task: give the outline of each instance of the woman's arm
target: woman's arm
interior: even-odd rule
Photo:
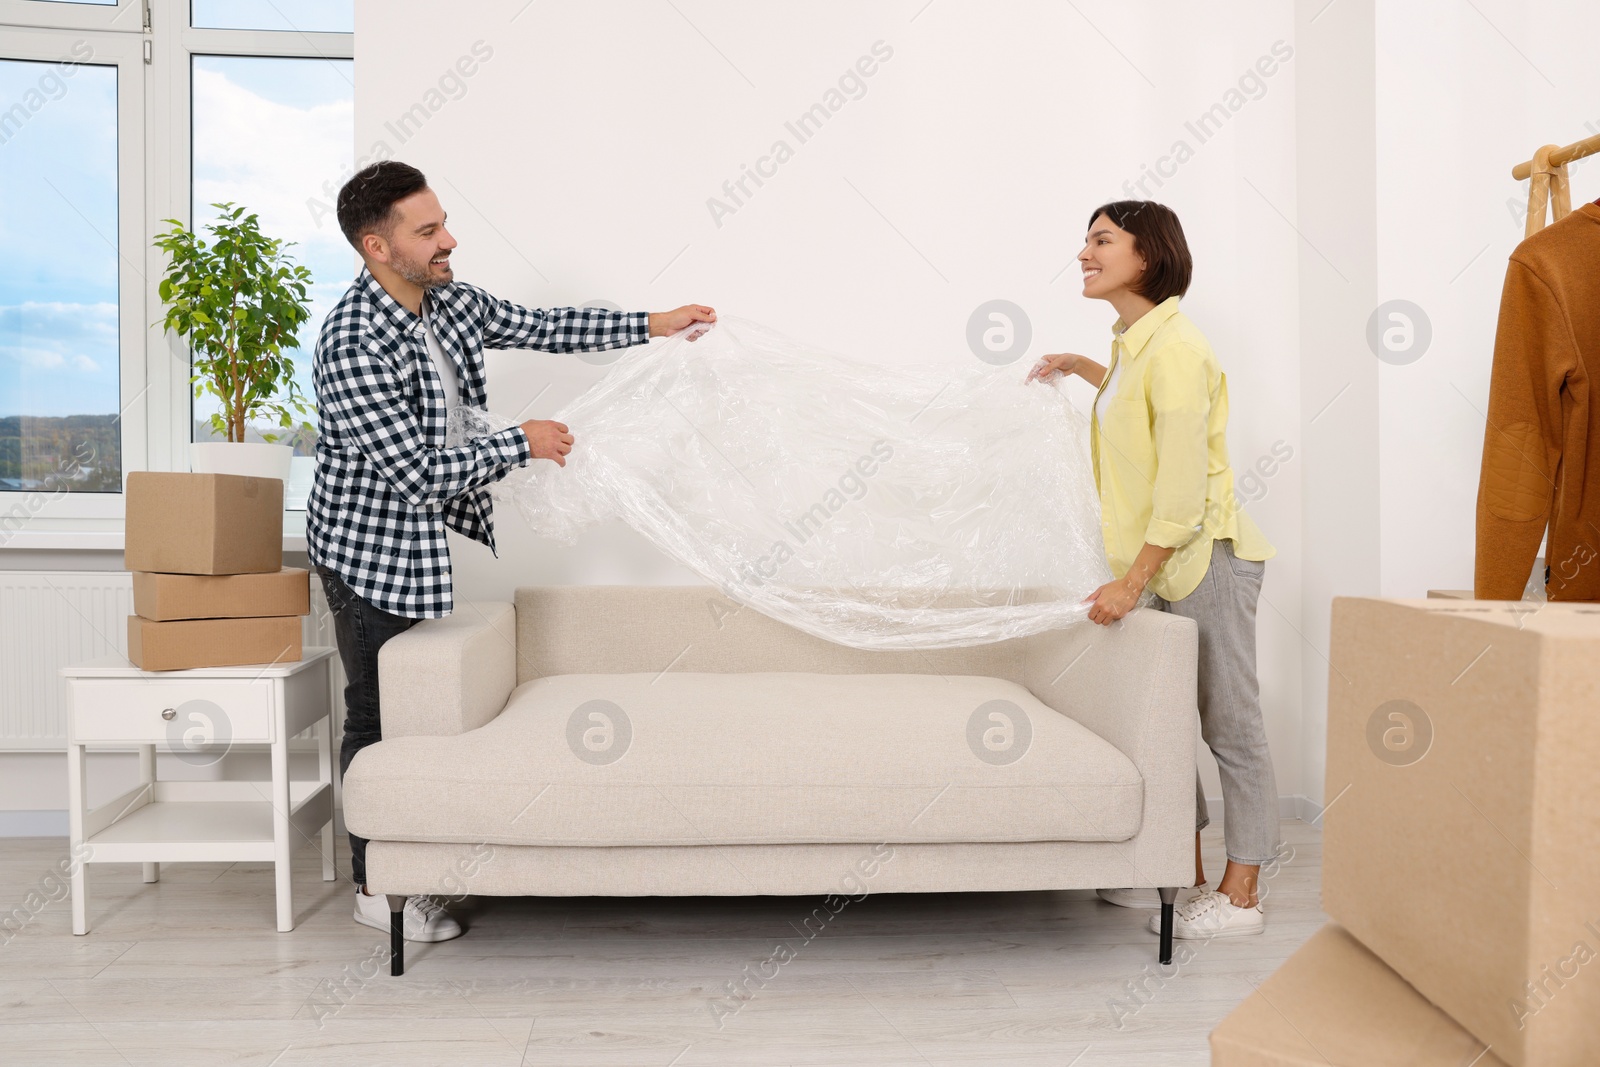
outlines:
[[[1121,618],[1133,608],[1155,574],[1177,549],[1146,543],[1124,576],[1103,585],[1086,599],[1092,601],[1088,614],[1089,620],[1106,626]]]
[[[1165,547],[1145,543],[1124,578],[1132,584],[1138,594],[1142,594],[1155,574],[1161,567],[1178,549],[1171,547]]]
[[[1085,356],[1069,353],[1043,356],[1030,372],[1026,381],[1047,379],[1057,372],[1065,374],[1077,374],[1098,390],[1107,372],[1107,367]]]
[[[1098,390],[1108,371],[1107,367],[1085,356],[1079,355],[1073,371]]]

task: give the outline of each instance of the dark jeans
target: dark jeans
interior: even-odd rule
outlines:
[[[357,752],[382,738],[378,668],[379,650],[389,639],[411,628],[419,620],[394,615],[375,607],[353,591],[332,570],[317,566],[334,623],[336,640],[347,679],[345,691],[346,715],[340,758],[341,780]],[[365,856],[367,840],[350,833],[352,879],[358,885],[365,885]]]

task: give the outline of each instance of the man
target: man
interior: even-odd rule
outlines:
[[[313,359],[319,416],[315,477],[307,508],[307,550],[325,588],[345,673],[347,714],[340,758],[341,775],[359,750],[381,739],[377,653],[387,640],[423,619],[449,615],[453,606],[447,526],[494,549],[489,484],[537,457],[563,466],[575,440],[564,424],[536,419],[456,447],[445,447],[447,413],[458,404],[483,407],[486,399],[485,346],[573,353],[630,346],[716,318],[713,309],[695,304],[659,314],[566,308],[527,309],[455,280],[449,258],[457,243],[446,228],[446,215],[420,170],[386,160],[363,169],[341,188],[337,203],[338,222],[365,267],[324,321]],[[442,941],[461,935],[461,927],[431,899],[413,896],[404,910],[405,937],[414,941]],[[357,922],[389,929],[386,898],[365,892],[365,839],[350,835]]]

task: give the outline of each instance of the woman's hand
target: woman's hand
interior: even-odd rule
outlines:
[[[1065,376],[1075,373],[1081,356],[1070,353],[1043,356],[1029,373],[1026,382],[1049,380],[1059,373]]]
[[[1120,619],[1134,608],[1143,590],[1125,577],[1107,583],[1098,588],[1086,601],[1093,601],[1087,617],[1092,621],[1106,626]]]

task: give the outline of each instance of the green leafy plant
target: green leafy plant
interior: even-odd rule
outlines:
[[[314,409],[293,378],[294,365],[289,352],[298,348],[297,332],[310,315],[306,295],[312,274],[284,251],[293,244],[261,234],[257,215],[229,202],[211,204],[222,213],[218,220],[204,227],[214,239],[210,245],[176,219],[163,219],[172,227],[153,242],[169,255],[169,267],[159,283],[159,295],[166,309],[162,325],[187,340],[193,353],[191,382],[198,398],[209,392],[220,402],[222,412],[211,415],[212,428],[230,442],[244,442],[246,427],[263,415],[282,429],[296,430],[296,415],[304,416]],[[300,421],[298,429],[307,434],[313,432],[308,422]],[[264,440],[275,443],[280,434],[261,433]]]

